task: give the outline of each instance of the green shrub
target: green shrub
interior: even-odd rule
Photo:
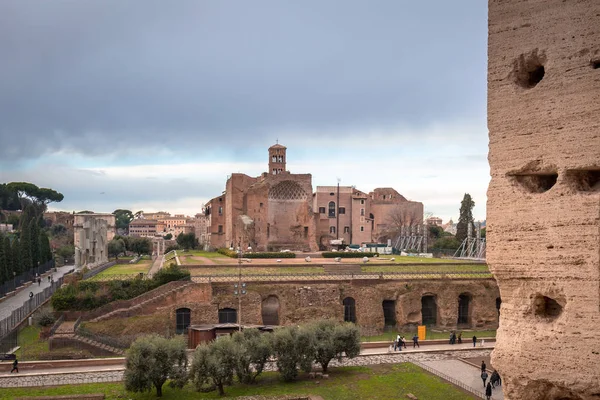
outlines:
[[[52,326],[56,320],[56,319],[53,313],[50,309],[46,307],[39,310],[35,317],[35,321],[38,326],[45,327]]]
[[[372,252],[323,252],[321,257],[328,258],[338,258],[336,257],[345,258],[354,258],[373,257],[378,256],[378,253]]]
[[[185,280],[190,280],[191,275],[189,271],[180,267],[172,263],[169,267],[160,269],[153,277],[151,281],[155,281],[156,287],[172,281]]]

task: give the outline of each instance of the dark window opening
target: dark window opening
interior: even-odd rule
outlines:
[[[344,233],[350,233],[350,228],[349,226],[345,226],[344,229]]]
[[[308,236],[308,228],[306,225],[304,228],[304,238],[307,238]]]
[[[590,63],[593,69],[599,69],[600,67],[600,59],[595,59],[597,60],[591,60]]]
[[[344,312],[344,320],[345,322],[349,322],[356,323],[356,318],[355,301],[352,297],[348,297],[343,300]]]
[[[345,207],[339,207],[338,212],[340,214],[345,214]]]
[[[384,316],[384,330],[395,329],[396,322],[395,301],[393,300],[384,300],[382,304]]]
[[[422,324],[425,325],[435,326],[437,323],[437,306],[436,301],[434,296],[429,295],[427,296],[423,296],[421,300],[421,304]]]
[[[191,310],[188,308],[181,308],[176,310],[176,334],[186,334],[190,324],[191,314]]]
[[[328,216],[331,217],[335,217],[336,215],[336,207],[335,202],[330,202],[328,206],[329,210],[328,211]]]
[[[220,234],[223,233],[223,227],[222,225],[218,225],[218,232],[216,232]]]
[[[336,232],[336,228],[335,226],[331,226],[330,229],[330,234],[335,234]]]
[[[457,324],[462,325],[468,325],[470,322],[469,314],[470,312],[470,296],[466,294],[460,294],[459,298],[458,317]]]
[[[262,303],[262,320],[264,325],[279,325],[279,301],[277,297],[273,295],[269,295]]]
[[[321,214],[325,214],[326,210],[326,208],[324,207],[319,207],[319,213]]]
[[[218,310],[218,317],[219,323],[237,323],[237,310],[230,308],[224,308]]]

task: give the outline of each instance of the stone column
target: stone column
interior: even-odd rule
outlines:
[[[511,400],[596,399],[600,391],[600,71],[600,0],[565,1],[561,0],[489,0],[488,96],[489,159],[492,179],[488,191],[487,218],[487,261],[498,282],[502,299],[499,329],[492,362],[502,376],[505,398]]]

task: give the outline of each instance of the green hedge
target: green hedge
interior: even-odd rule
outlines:
[[[158,271],[151,279],[143,279],[139,278],[124,280],[115,280],[106,282],[100,281],[80,281],[71,283],[57,290],[53,295],[51,299],[51,303],[55,311],[63,311],[68,310],[83,311],[92,310],[116,300],[126,300],[134,298],[158,287],[166,283],[173,281],[190,279],[190,272],[175,265],[171,265]]]
[[[343,258],[354,258],[373,257],[378,256],[378,253],[370,252],[323,252],[322,255],[325,258],[334,258],[338,257]]]
[[[295,258],[297,254],[290,252],[255,252],[253,253],[243,253],[242,256],[244,258],[258,259],[259,258]],[[221,248],[216,251],[219,253],[232,258],[237,258],[239,254],[235,251],[224,248]]]

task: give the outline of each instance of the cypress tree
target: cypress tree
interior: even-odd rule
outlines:
[[[35,269],[41,262],[40,245],[40,231],[38,219],[37,217],[33,217],[29,223],[30,237],[31,243],[30,247],[31,251],[31,268]]]
[[[40,263],[43,264],[51,260],[52,256],[49,239],[47,234],[46,233],[42,231],[39,236],[40,258]]]
[[[4,251],[5,256],[6,274],[7,280],[10,280],[12,278],[13,274],[12,274],[14,266],[14,255],[11,246],[11,242],[8,236],[5,236],[2,244]]]
[[[16,273],[22,273],[27,271],[32,268],[32,263],[31,238],[31,231],[27,225],[24,225],[24,227],[21,231],[19,241],[20,255],[19,266]]]
[[[7,281],[7,275],[6,256],[4,250],[4,236],[0,234],[0,284],[2,284]]]
[[[472,227],[472,234],[474,238],[476,234],[473,217],[472,214],[472,210],[475,204],[471,197],[469,193],[465,193],[465,194],[461,203],[459,220],[457,224],[457,229],[456,238],[459,243],[461,243],[467,238],[468,234],[468,227],[470,223]]]
[[[22,269],[21,250],[20,241],[16,239],[12,241],[11,249],[13,256],[12,269],[12,273],[14,273],[18,275],[22,273],[21,267]]]

